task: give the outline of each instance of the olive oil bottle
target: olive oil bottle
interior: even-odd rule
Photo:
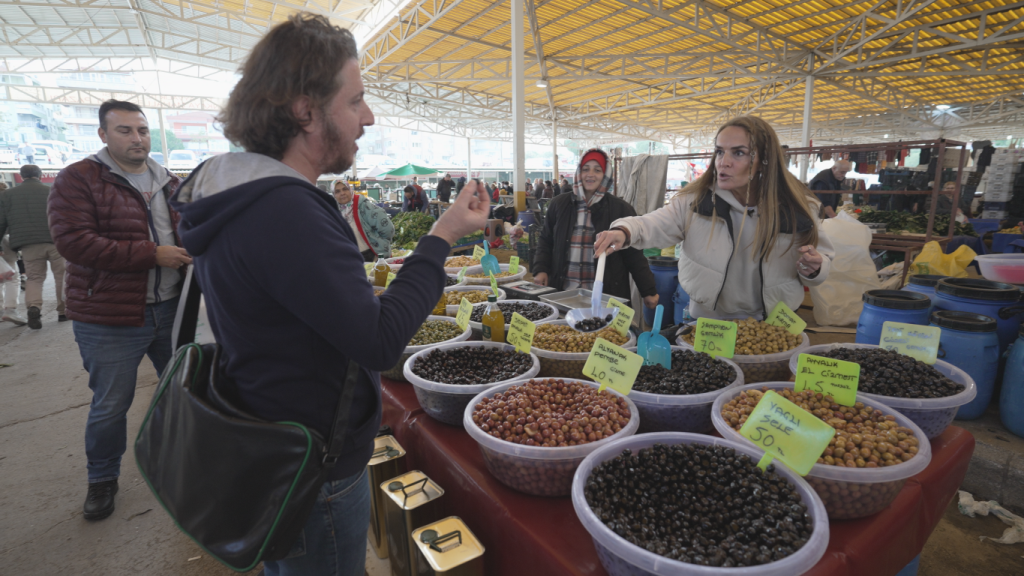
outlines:
[[[483,341],[505,342],[505,334],[504,329],[506,323],[502,312],[497,303],[497,297],[493,294],[488,296],[488,304],[481,322],[482,326],[482,337]]]
[[[386,287],[388,275],[390,272],[390,267],[384,259],[381,256],[373,267],[374,275],[374,285],[380,287]]]

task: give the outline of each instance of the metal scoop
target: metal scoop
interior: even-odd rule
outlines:
[[[607,254],[605,253],[599,257],[592,292],[590,308],[578,308],[570,310],[566,315],[566,319],[569,326],[578,331],[583,332],[594,332],[604,328],[605,326],[591,330],[583,330],[575,326],[580,322],[593,317],[604,318],[610,314],[613,320],[619,311],[617,308],[601,306],[601,297],[603,293],[603,278],[605,267]]]

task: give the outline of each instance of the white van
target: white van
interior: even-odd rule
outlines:
[[[194,151],[190,150],[172,150],[169,155],[167,167],[171,170],[190,170],[194,168],[198,165],[198,158]]]
[[[73,150],[72,146],[66,142],[51,140],[41,140],[29,142],[29,145],[36,147],[39,146],[45,146],[54,149],[60,154],[62,162],[67,162]]]

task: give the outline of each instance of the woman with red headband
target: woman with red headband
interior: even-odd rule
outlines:
[[[614,195],[613,169],[606,153],[598,149],[592,149],[584,154],[577,169],[572,194],[560,194],[550,201],[538,245],[532,264],[534,282],[564,290],[592,288],[596,271],[594,244],[597,234],[608,230],[613,220],[637,215],[632,206]],[[630,297],[629,277],[632,277],[646,306],[653,309],[659,303],[653,274],[646,259],[640,250],[628,248],[608,255],[604,279],[604,293],[629,301]]]
[[[786,168],[785,157],[776,133],[764,120],[744,115],[727,122],[716,135],[714,162],[702,176],[679,192],[666,206],[640,217],[623,218],[612,223],[610,231],[599,234],[594,250],[597,255],[607,251],[613,254],[627,247],[647,248],[683,245],[678,265],[678,281],[690,297],[690,315],[695,318],[765,318],[780,301],[795,311],[804,300],[804,286],[819,285],[827,279],[834,250],[827,236],[820,230],[818,218],[819,202]]]

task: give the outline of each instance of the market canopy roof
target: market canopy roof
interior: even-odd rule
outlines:
[[[437,171],[433,169],[412,164],[407,164],[379,175],[377,179],[386,180],[408,180],[415,176],[433,177],[437,175]]]

